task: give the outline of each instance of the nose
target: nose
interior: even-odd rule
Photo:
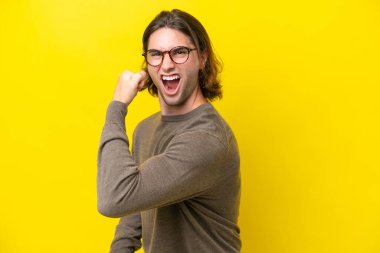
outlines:
[[[163,68],[163,70],[169,70],[173,68],[174,68],[175,64],[170,57],[169,52],[165,52],[163,55],[163,58],[161,68]]]

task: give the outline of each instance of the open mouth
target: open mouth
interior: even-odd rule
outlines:
[[[172,75],[163,75],[162,77],[162,81],[164,85],[165,91],[168,95],[174,95],[177,91],[179,86],[180,80],[180,76],[176,74]]]

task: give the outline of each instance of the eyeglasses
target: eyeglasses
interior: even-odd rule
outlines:
[[[191,51],[196,50],[196,48],[190,48],[182,46],[177,46],[179,47],[175,47],[168,51],[161,51],[154,49],[150,49],[146,51],[146,52],[142,54],[145,58],[146,62],[150,65],[154,67],[156,67],[162,64],[165,54],[168,53],[170,58],[173,62],[177,64],[181,64],[185,63],[188,59]]]

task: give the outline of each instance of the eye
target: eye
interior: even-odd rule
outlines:
[[[162,52],[161,52],[157,50],[150,50],[149,52],[148,50],[148,55],[151,57],[161,57],[162,56]]]
[[[173,49],[173,53],[172,51],[173,56],[177,56],[186,55],[188,54],[188,49],[185,47],[180,47]]]

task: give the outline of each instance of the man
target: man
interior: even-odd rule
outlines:
[[[219,64],[213,52],[208,35],[199,21],[189,14],[178,10],[162,11],[147,27],[143,36],[143,45],[146,69],[138,73],[124,72],[120,75],[113,99],[108,107],[105,124],[101,138],[98,157],[98,211],[104,215],[111,217],[121,217],[111,248],[111,252],[133,252],[141,247],[141,237],[145,253],[197,253],[240,252],[241,245],[237,223],[240,197],[240,179],[238,146],[231,130],[209,101],[222,95],[221,88],[217,78]],[[128,106],[142,88],[147,88],[151,94],[158,96],[161,112],[155,114],[142,121],[135,130],[132,155],[129,150],[129,143],[125,129],[125,120]]]

